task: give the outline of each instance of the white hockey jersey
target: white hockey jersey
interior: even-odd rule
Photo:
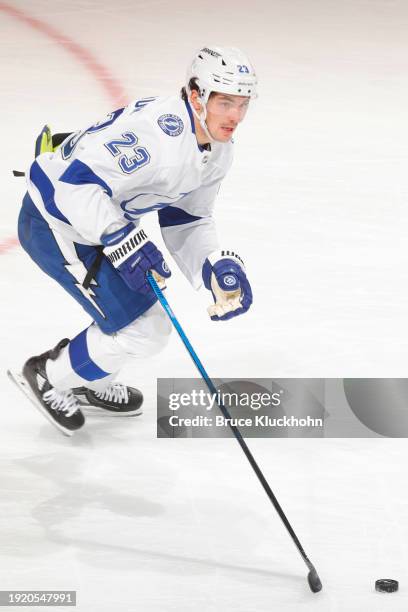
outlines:
[[[28,191],[36,206],[52,228],[68,239],[81,244],[99,245],[101,235],[114,223],[125,224],[131,220],[138,224],[143,215],[153,211],[158,211],[162,234],[167,247],[181,269],[195,288],[201,285],[201,267],[209,253],[219,248],[212,213],[215,199],[221,181],[232,163],[232,143],[211,143],[211,150],[207,150],[197,144],[191,108],[180,97],[148,98],[132,102],[126,108],[115,111],[93,126],[68,137],[55,153],[45,153],[39,156],[32,165],[28,174]]]

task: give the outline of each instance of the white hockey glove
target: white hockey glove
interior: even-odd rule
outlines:
[[[223,250],[211,253],[205,261],[202,270],[202,275],[205,287],[212,292],[215,303],[207,308],[211,319],[215,321],[222,320],[227,320],[239,315],[247,311],[252,303],[253,299],[251,288],[246,276],[243,262],[239,256],[233,252]]]

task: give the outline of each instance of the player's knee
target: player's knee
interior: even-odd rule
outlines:
[[[149,345],[151,355],[158,353],[166,347],[169,341],[170,335],[172,330],[172,326],[166,314],[157,302],[146,314],[148,319],[143,324],[145,328],[144,333]]]
[[[159,352],[164,349],[168,342],[172,328],[171,324],[161,306],[156,303],[145,313],[129,325],[116,333],[116,340],[128,354],[137,357],[142,357],[151,356]]]

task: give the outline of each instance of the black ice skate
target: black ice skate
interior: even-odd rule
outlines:
[[[71,390],[67,391],[59,391],[50,385],[46,372],[46,362],[49,358],[55,360],[63,347],[69,343],[69,339],[64,339],[58,343],[55,348],[38,356],[32,357],[25,363],[22,374],[15,374],[8,371],[10,377],[29,398],[48,420],[66,435],[70,436],[84,424],[85,420],[75,396]]]
[[[74,389],[75,395],[81,407],[85,409],[87,414],[114,416],[134,416],[142,414],[143,395],[140,391],[134,388],[116,382],[111,384],[101,392],[97,392],[85,387]]]

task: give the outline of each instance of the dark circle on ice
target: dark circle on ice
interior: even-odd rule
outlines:
[[[375,587],[376,591],[386,593],[396,592],[399,587],[399,582],[393,579],[378,579],[375,583]]]

